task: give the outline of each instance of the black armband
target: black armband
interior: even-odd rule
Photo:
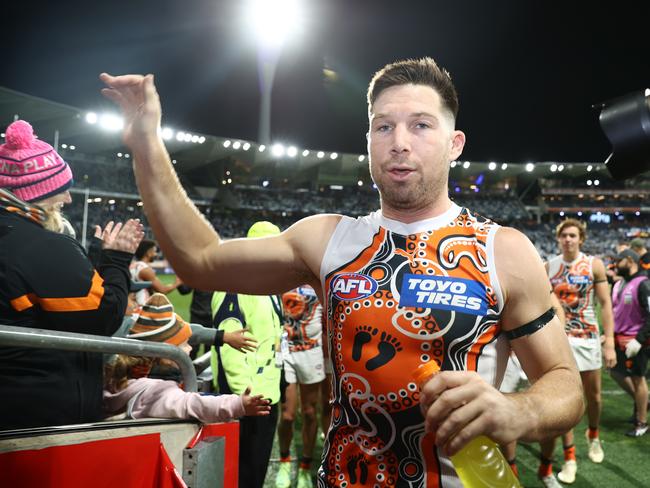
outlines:
[[[221,330],[217,330],[215,336],[214,341],[213,345],[217,348],[218,348],[224,344],[224,336],[225,332],[222,328]]]
[[[506,337],[511,340],[530,335],[538,331],[550,322],[555,315],[555,311],[552,306],[550,309],[537,318],[528,323],[511,330],[505,332]]]

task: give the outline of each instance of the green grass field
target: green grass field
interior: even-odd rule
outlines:
[[[626,422],[632,412],[633,400],[622,392],[608,374],[603,373],[603,410],[601,424],[601,438],[605,455],[605,461],[599,465],[591,463],[587,457],[587,449],[584,434],[586,427],[586,420],[582,420],[575,432],[578,467],[576,482],[572,486],[578,488],[603,487],[620,488],[634,488],[650,487],[650,434],[638,439],[628,438],[623,434],[632,426]],[[541,486],[536,477],[539,453],[538,444],[520,444],[517,451],[517,458],[522,485],[527,488]],[[183,296],[174,291],[169,296],[177,312],[184,318],[189,319],[189,307],[192,294]],[[273,487],[279,454],[276,441],[269,466],[265,487]],[[300,426],[298,421],[295,430],[292,455],[295,459],[301,452]],[[561,467],[563,458],[559,441],[556,448],[554,468],[556,473]],[[316,472],[323,441],[318,438],[314,455],[315,460],[313,471]],[[173,282],[174,276],[161,276],[165,282]]]

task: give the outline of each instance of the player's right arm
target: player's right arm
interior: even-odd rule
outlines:
[[[206,290],[227,290],[233,292],[253,294],[279,293],[306,283],[320,291],[320,263],[330,236],[341,217],[333,215],[324,215],[307,218],[295,224],[280,235],[256,239],[239,239],[224,241],[191,202],[179,182],[159,133],[161,114],[160,101],[153,82],[153,76],[129,75],[115,77],[102,73],[101,78],[107,85],[103,93],[121,106],[125,118],[123,139],[133,152],[136,179],[147,216],[161,249],[178,275],[190,286]]]

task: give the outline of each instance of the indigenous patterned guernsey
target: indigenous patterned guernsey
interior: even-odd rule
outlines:
[[[569,337],[585,339],[593,339],[599,337],[597,321],[594,306],[594,279],[592,267],[593,257],[580,253],[576,259],[570,263],[565,262],[561,254],[548,261],[548,275],[554,292],[563,306],[566,317],[565,331]]]
[[[312,349],[321,345],[322,326],[322,309],[315,291],[311,286],[303,285],[282,295],[285,322],[284,329],[288,332],[289,348],[290,352],[304,351]]]
[[[410,375],[422,364],[436,360],[444,370],[477,370],[487,382],[495,386],[500,383],[507,361],[509,346],[505,337],[499,338],[501,313],[503,302],[494,264],[493,244],[498,225],[454,204],[447,212],[435,218],[408,224],[384,218],[380,211],[358,219],[343,217],[332,236],[321,266],[321,279],[325,290],[328,338],[333,369],[334,396],[331,425],[324,447],[323,462],[319,472],[319,486],[350,487],[354,486],[447,487],[461,486],[450,462],[435,446],[433,435],[424,435],[424,424],[419,405],[419,389]]]

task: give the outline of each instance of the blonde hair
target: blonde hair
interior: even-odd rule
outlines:
[[[570,227],[575,227],[578,229],[579,235],[581,242],[585,241],[587,237],[586,227],[586,223],[580,221],[576,219],[571,218],[567,218],[557,225],[556,230],[556,237],[560,238],[559,237],[565,228]]]
[[[104,365],[104,388],[112,393],[116,393],[126,388],[129,379],[137,378],[147,376],[156,361],[156,358],[141,357],[124,355],[115,355],[113,359]]]

